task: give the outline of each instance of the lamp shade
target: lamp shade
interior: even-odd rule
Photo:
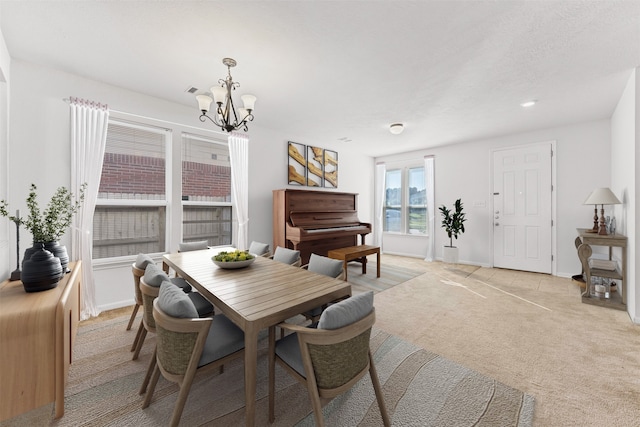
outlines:
[[[197,95],[196,98],[198,102],[199,106],[199,109],[202,111],[208,112],[211,104],[213,100],[212,99],[212,98],[206,95]]]
[[[585,201],[584,204],[589,205],[595,205],[599,204],[604,205],[619,204],[621,203],[612,191],[608,188],[596,188],[589,196]]]
[[[241,96],[241,100],[243,101],[244,107],[247,110],[254,110],[255,103],[257,98],[252,95],[246,94]]]

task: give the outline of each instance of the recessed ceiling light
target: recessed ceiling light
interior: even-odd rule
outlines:
[[[531,101],[527,101],[520,104],[521,106],[527,108],[525,107],[530,107],[536,104],[537,102],[537,100],[529,100]]]
[[[390,125],[389,130],[392,134],[397,135],[403,132],[404,128],[404,127],[402,123],[394,123]]]

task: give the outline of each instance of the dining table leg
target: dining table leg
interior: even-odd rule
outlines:
[[[256,395],[257,356],[258,344],[258,330],[255,330],[252,326],[248,326],[244,332],[245,334],[245,389],[245,407],[246,427],[252,427],[255,425]]]

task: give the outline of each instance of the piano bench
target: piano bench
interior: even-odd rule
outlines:
[[[345,273],[344,280],[348,280],[347,266],[350,261],[359,260],[362,264],[362,274],[366,274],[366,255],[377,254],[377,277],[380,278],[380,247],[369,245],[358,245],[343,248],[328,250],[328,257],[333,259],[342,260],[343,262],[343,268]]]

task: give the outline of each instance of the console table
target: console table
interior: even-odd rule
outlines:
[[[604,235],[588,232],[588,229],[581,228],[577,229],[582,245],[597,246],[607,246],[609,249],[609,260],[612,260],[612,251],[613,247],[620,247],[622,252],[621,257],[621,268],[614,270],[607,270],[597,269],[590,267],[588,257],[581,256],[579,249],[579,255],[584,270],[586,290],[582,295],[582,302],[602,306],[614,308],[626,311],[626,259],[627,237],[620,234]],[[595,276],[616,279],[619,285],[617,291],[611,294],[610,299],[600,298],[590,293],[591,276]],[[590,255],[591,251],[589,247],[585,253]]]
[[[55,288],[41,292],[29,293],[25,292],[21,281],[5,281],[0,286],[0,385],[0,421],[9,419],[23,413],[50,403],[55,402],[55,416],[59,419],[64,413],[64,390],[80,317],[81,285],[81,261],[69,263],[70,272],[63,277]]]

